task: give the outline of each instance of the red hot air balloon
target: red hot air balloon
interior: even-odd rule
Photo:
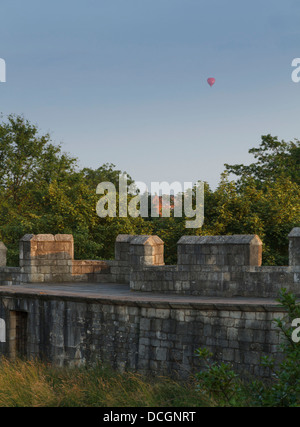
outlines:
[[[215,78],[208,78],[207,80],[208,84],[212,87],[215,82]]]

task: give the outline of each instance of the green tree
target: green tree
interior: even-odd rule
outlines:
[[[115,169],[117,165],[110,163],[106,163],[96,169],[88,168],[81,169],[87,184],[94,190],[100,182],[109,182],[115,185],[117,191],[119,188],[119,175],[127,174],[127,186],[134,184],[134,181],[128,173],[120,170]]]
[[[0,127],[0,185],[1,193],[5,192],[5,200],[12,199],[14,206],[19,209],[22,204],[30,197],[30,192],[36,185],[41,186],[48,184],[54,180],[60,182],[64,180],[69,174],[74,172],[76,164],[76,159],[61,151],[61,146],[52,144],[50,140],[49,134],[42,136],[38,136],[38,128],[20,116],[9,115],[6,122],[3,122]]]
[[[0,124],[0,237],[8,247],[9,251],[8,256],[9,263],[17,263],[19,238],[23,235],[39,228],[42,217],[47,214],[43,201],[43,197],[49,186],[56,182],[60,184],[69,177],[76,174],[76,159],[61,151],[61,146],[52,144],[48,134],[40,136],[37,127],[26,120],[21,116],[10,115]]]
[[[106,163],[94,170],[90,168],[79,169],[77,159],[62,151],[61,145],[56,145],[52,143],[48,134],[40,136],[38,128],[20,116],[9,115],[7,119],[0,124],[0,238],[8,248],[8,265],[17,265],[19,240],[26,233],[38,234],[43,233],[60,233],[73,234],[75,247],[75,257],[81,259],[111,259],[114,255],[114,242],[119,233],[144,234],[151,234],[152,226],[150,222],[146,222],[141,218],[98,218],[96,211],[96,204],[99,198],[96,192],[97,185],[101,182],[106,181],[112,182],[118,191],[119,175],[124,173],[115,169],[114,165]],[[128,185],[133,184],[132,178],[128,175]]]
[[[228,172],[238,176],[238,183],[241,184],[250,178],[254,179],[257,186],[262,187],[266,181],[274,181],[279,177],[284,177],[288,178],[300,186],[300,141],[295,138],[295,141],[285,142],[284,140],[279,141],[277,137],[272,137],[270,134],[261,136],[261,143],[259,147],[250,149],[249,153],[254,155],[256,162],[252,163],[249,165],[238,164],[234,165],[225,164],[226,169]]]
[[[225,164],[226,174],[232,173],[238,177],[234,184],[236,195],[247,203],[248,207],[241,216],[237,216],[235,210],[227,209],[227,215],[233,214],[229,225],[230,229],[236,224],[241,231],[251,230],[260,236],[264,243],[264,263],[281,265],[288,263],[288,241],[287,236],[292,228],[300,225],[300,141],[296,139],[294,141],[286,142],[268,134],[261,137],[262,141],[259,147],[250,149],[249,153],[257,160],[249,165],[238,164],[234,165]],[[221,218],[220,224],[225,223],[224,218]]]

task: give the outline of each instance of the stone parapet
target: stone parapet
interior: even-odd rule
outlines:
[[[130,251],[130,264],[134,270],[134,268],[138,268],[144,266],[157,265],[155,266],[164,265],[164,243],[158,236],[148,235],[141,235],[139,236],[134,236],[130,241],[129,249]]]
[[[108,262],[99,260],[73,260],[72,265],[72,281],[77,281],[82,282],[82,281],[102,283],[111,281],[110,266]]]
[[[156,266],[146,267],[139,271],[132,271],[130,278],[130,285],[132,290],[137,291],[171,294],[229,298],[236,297],[252,297],[277,298],[281,289],[285,288],[289,291],[300,297],[300,269],[288,267],[238,267],[198,266],[198,269],[191,269],[185,266],[168,266],[160,267]]]
[[[0,286],[9,286],[18,285],[22,284],[22,275],[20,267],[0,267]]]
[[[164,264],[164,243],[158,236],[146,235],[137,236],[126,234],[117,236],[115,244],[115,260],[74,260],[74,244],[72,235],[33,235],[27,234],[20,240],[20,271],[4,270],[0,265],[0,284],[58,282],[129,283],[131,291],[153,292],[211,297],[277,297],[280,289],[284,288],[300,297],[300,277],[299,254],[300,228],[294,228],[289,235],[290,266],[270,267],[261,266],[262,250],[262,243],[257,235],[207,236],[183,236],[178,242],[178,264],[172,266]],[[2,262],[6,264],[6,247],[0,244],[3,250]]]
[[[247,266],[260,266],[262,262],[262,242],[257,235],[231,235],[227,236],[182,236],[177,245],[178,251],[178,265],[187,265],[192,266],[196,265]]]
[[[26,282],[36,283],[43,282],[55,282],[72,281],[72,275],[74,252],[74,244],[72,235],[56,235],[46,234],[34,235],[26,234],[20,241],[20,265],[23,276],[23,281]]]

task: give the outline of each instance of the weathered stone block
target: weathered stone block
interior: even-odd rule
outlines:
[[[44,278],[45,278],[44,274],[36,273],[30,273],[29,276],[29,281],[33,283],[40,283],[44,282]]]
[[[258,236],[254,235],[233,235],[229,236],[182,236],[177,245],[178,251],[178,265],[185,264],[196,265],[194,264],[206,265],[210,265],[251,266],[260,266],[262,261],[262,243]]]
[[[159,361],[166,361],[167,359],[167,348],[158,347],[157,349],[156,347],[156,360]]]
[[[57,274],[60,276],[65,273],[67,276],[63,281],[70,280],[70,272],[74,255],[73,235],[60,235],[44,234],[34,235],[26,234],[20,241],[20,266],[22,269],[23,276],[26,281],[34,283],[54,280],[54,275]]]
[[[115,243],[115,260],[118,261],[125,261],[129,264],[129,246],[131,241],[134,236],[126,234],[122,234],[117,236]]]
[[[139,236],[134,236],[130,241],[130,262],[131,266],[135,267],[151,265],[164,265],[164,259],[163,250],[164,244],[162,240],[157,236],[152,236],[143,235]]]

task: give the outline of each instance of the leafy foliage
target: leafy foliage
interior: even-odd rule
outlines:
[[[198,382],[197,388],[202,398],[208,401],[213,402],[214,406],[237,406],[244,401],[243,384],[242,382],[229,364],[222,362],[219,364],[212,360],[213,354],[205,348],[196,349],[196,355],[205,362],[205,366],[203,370],[196,374],[196,378]]]
[[[9,115],[0,125],[0,238],[8,248],[8,265],[18,265],[18,241],[25,233],[70,233],[74,235],[75,247],[75,257],[83,259],[111,259],[114,255],[114,240],[119,233],[138,234],[157,234],[165,243],[165,263],[175,264],[177,259],[177,243],[182,235],[258,234],[264,243],[263,263],[267,265],[283,265],[288,263],[288,234],[293,227],[300,226],[299,141],[287,143],[269,135],[263,136],[260,147],[251,149],[257,162],[248,165],[227,165],[216,190],[212,191],[205,182],[205,216],[202,228],[196,229],[185,228],[186,217],[178,218],[171,213],[170,218],[140,218],[133,218],[129,216],[125,218],[98,218],[96,211],[96,205],[99,199],[96,193],[97,185],[101,182],[111,182],[119,189],[119,175],[123,173],[110,163],[105,163],[94,170],[90,168],[79,168],[77,159],[62,151],[62,146],[53,144],[48,134],[40,136],[38,128],[20,116]],[[228,180],[231,172],[238,176],[237,181]],[[128,185],[134,184],[134,180],[127,173]],[[133,193],[128,195],[128,201],[138,193],[138,189]]]
[[[281,177],[289,178],[293,182],[300,185],[300,141],[298,140],[287,142],[283,141],[279,141],[277,137],[273,137],[269,134],[264,136],[263,134],[261,143],[259,147],[250,149],[249,153],[254,155],[256,162],[246,166],[241,164],[235,165],[231,165],[225,164],[226,170],[240,177],[239,182],[241,185],[250,178],[254,179],[257,186],[262,187],[266,182],[276,180],[276,178]]]
[[[37,127],[31,124],[22,117],[10,115],[7,120],[0,125],[0,238],[8,248],[8,265],[17,265],[19,240],[25,233],[40,234],[46,233],[59,234],[73,234],[75,245],[75,257],[81,259],[109,259],[113,257],[115,237],[121,233],[142,234],[151,233],[151,226],[140,218],[99,218],[96,213],[96,204],[98,200],[96,189],[98,183],[104,181],[114,182],[117,188],[120,170],[115,170],[113,164],[105,164],[94,171],[86,168],[80,171],[76,159],[63,152],[61,146],[56,146],[51,143],[49,135],[39,136]],[[132,183],[132,179],[128,175],[128,185]]]
[[[196,376],[198,383],[197,387],[202,399],[206,398],[216,406],[238,406],[281,407],[300,407],[300,343],[296,343],[292,338],[294,328],[291,326],[294,319],[300,319],[300,305],[295,296],[284,289],[282,289],[279,296],[278,301],[286,313],[284,317],[275,319],[274,322],[281,332],[282,342],[279,349],[283,357],[281,362],[276,364],[274,358],[270,357],[263,357],[261,361],[261,366],[269,369],[271,373],[271,377],[269,381],[265,381],[254,379],[247,382],[242,380],[235,372],[230,364],[214,362],[212,358],[214,355],[205,348],[198,349],[195,354],[206,362],[204,367]]]
[[[276,367],[273,358],[265,358],[262,365],[271,368],[273,380],[269,387],[264,387],[256,393],[256,403],[263,406],[276,407],[300,407],[300,344],[293,341],[292,336],[294,329],[291,325],[294,319],[300,319],[300,306],[294,294],[289,293],[283,288],[278,299],[283,308],[287,311],[283,319],[278,318],[274,320],[275,323],[280,330],[283,338],[284,338],[280,348],[284,356],[283,361]]]

